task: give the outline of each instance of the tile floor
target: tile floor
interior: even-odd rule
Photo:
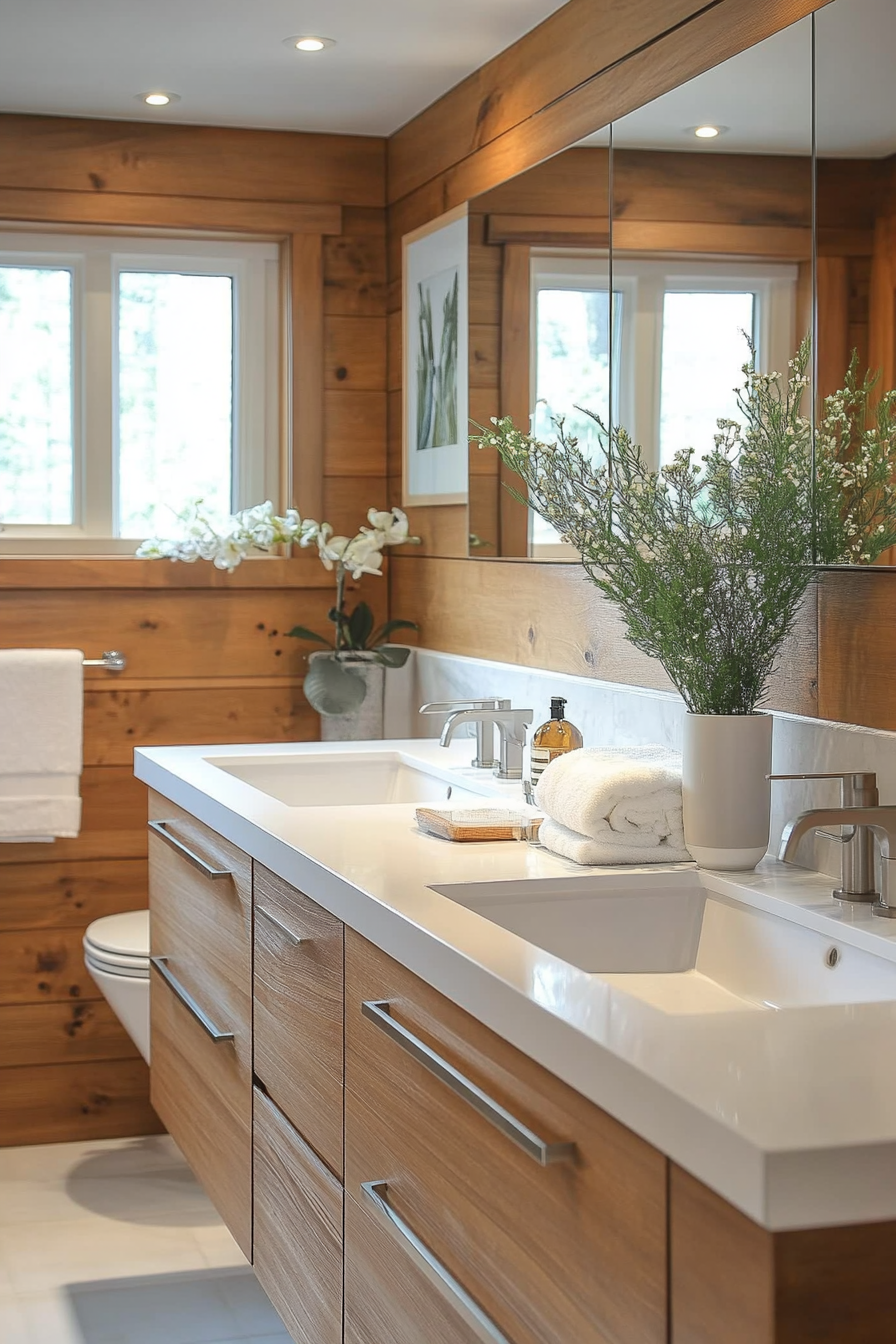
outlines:
[[[123,1140],[0,1149],[0,1344],[237,1344],[289,1344],[289,1337],[235,1243],[167,1135]]]

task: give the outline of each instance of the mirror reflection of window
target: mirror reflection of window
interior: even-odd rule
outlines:
[[[602,451],[598,426],[584,411],[588,409],[609,425],[612,397],[618,397],[619,358],[611,359],[611,331],[607,257],[603,256],[566,258],[535,254],[532,259],[532,368],[530,381],[533,432],[548,443],[557,436],[556,421],[562,417],[566,432],[576,437],[583,452],[594,462]],[[544,557],[561,556],[572,551],[549,524],[533,513],[530,517],[530,543],[534,554]],[[617,291],[613,296],[614,316],[612,331],[621,332],[623,294]],[[611,386],[611,368],[616,370]]]
[[[740,421],[736,391],[742,380],[741,369],[746,357],[744,332],[753,339],[758,295],[752,292],[668,291],[664,294],[660,384],[659,465],[669,465],[677,452],[691,448],[708,450],[712,445],[719,417]],[[695,398],[693,388],[700,387],[701,395]]]
[[[747,338],[753,342],[760,371],[785,369],[799,338],[796,328],[798,270],[796,266],[672,259],[621,259],[614,268],[612,339],[606,259],[578,257],[559,274],[557,258],[536,258],[533,264],[534,331],[533,424],[538,436],[549,441],[555,434],[553,422],[560,414],[591,458],[600,450],[597,426],[575,406],[588,407],[608,423],[611,418],[629,429],[654,467],[670,464],[676,452],[693,446],[699,458],[712,448],[719,418],[739,419],[737,398],[749,352]],[[558,540],[546,523],[535,521],[532,538],[543,542]]]
[[[597,426],[580,408],[585,407],[607,423],[610,415],[609,296],[606,290],[541,288],[536,295],[536,363],[534,429],[539,438],[549,439],[556,435],[555,422],[563,417],[567,432],[576,436],[587,455],[593,459],[599,450]]]

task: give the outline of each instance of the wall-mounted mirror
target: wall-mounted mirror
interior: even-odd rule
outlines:
[[[818,452],[823,450],[825,398],[842,388],[853,356],[860,381],[868,371],[878,375],[872,402],[896,386],[896,81],[893,76],[893,56],[896,51],[896,4],[891,0],[835,0],[815,14],[817,190],[817,392]],[[883,525],[859,504],[852,562],[868,564],[867,556],[879,548],[862,534]],[[845,476],[845,506],[850,508],[859,493],[869,498],[863,478]],[[896,562],[896,550],[889,548],[877,561]]]
[[[719,418],[733,416],[750,334],[760,371],[785,370],[804,335],[814,334],[812,414],[819,470],[832,458],[825,399],[845,386],[851,360],[857,382],[878,375],[867,409],[872,424],[879,400],[896,387],[896,84],[890,71],[896,36],[895,0],[833,0],[819,11],[616,122],[573,148],[470,203],[470,414],[479,423],[506,413],[522,426],[530,415],[545,438],[558,414],[599,452],[595,429],[577,404],[626,427],[654,465],[665,465],[682,446],[709,451]],[[470,554],[572,560],[575,554],[504,489],[495,455],[470,449]],[[892,425],[870,450],[878,488],[853,469],[858,433],[841,435],[843,519],[856,521],[849,563],[896,562],[896,545],[877,555],[896,528],[887,516],[884,538],[880,505],[896,474],[896,398],[893,394]],[[864,424],[862,407],[853,416],[853,431]]]
[[[748,353],[745,331],[755,343],[760,370],[783,367],[812,323],[812,19],[806,19],[615,123],[607,130],[470,203],[470,415],[480,423],[504,413],[523,425],[530,414],[548,438],[552,417],[562,415],[599,452],[595,429],[576,404],[625,425],[655,464],[667,462],[679,447],[712,448],[717,418],[736,412],[735,394]],[[471,555],[573,560],[573,551],[501,488],[496,456],[472,447],[470,469]]]

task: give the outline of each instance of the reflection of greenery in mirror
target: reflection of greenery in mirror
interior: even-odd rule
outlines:
[[[855,375],[860,386],[866,369],[878,376],[868,408],[870,438],[843,443],[845,507],[858,513],[849,562],[865,564],[877,548],[862,539],[881,525],[869,515],[890,486],[894,464],[892,452],[888,462],[877,461],[877,486],[861,475],[863,452],[881,453],[872,441],[877,414],[892,416],[893,389],[896,385],[896,83],[893,77],[893,54],[896,49],[896,7],[891,0],[834,0],[815,14],[816,75],[817,312],[818,349],[817,414],[823,416],[826,399],[844,384],[844,371],[855,357]],[[896,554],[883,556],[892,564]]]
[[[828,400],[817,445],[805,406],[812,341],[806,337],[784,375],[758,373],[754,356],[744,369],[745,381],[737,396],[737,418],[719,419],[714,446],[700,457],[688,446],[655,471],[624,428],[596,422],[607,451],[596,463],[560,420],[547,443],[505,418],[476,438],[483,450],[494,449],[527,486],[529,503],[574,547],[593,582],[620,609],[630,643],[661,662],[692,712],[703,714],[752,714],[764,695],[783,640],[793,625],[816,564],[838,561],[856,550],[867,561],[896,534],[896,490],[891,473],[896,452],[896,392],[869,415],[870,380],[858,380],[854,364],[843,389]]]
[[[622,426],[606,430],[607,459],[594,465],[560,423],[553,443],[543,444],[505,419],[481,437],[483,449],[496,448],[504,461],[526,481],[529,501],[575,548],[594,583],[620,609],[630,642],[662,663],[692,712],[703,714],[752,714],[764,694],[782,641],[792,626],[811,576],[817,516],[832,524],[830,544],[839,545],[834,524],[839,493],[835,485],[832,509],[813,487],[811,425],[802,412],[810,350],[808,338],[791,364],[788,377],[763,375],[750,366],[737,401],[738,420],[720,421],[715,446],[698,462],[692,449],[683,450],[656,472]]]
[[[879,375],[869,372],[860,376],[858,351],[854,351],[842,388],[825,398],[816,423],[816,473],[819,501],[831,501],[830,532],[840,535],[838,543],[826,544],[823,536],[819,543],[819,557],[834,563],[870,564],[896,542],[896,390],[879,393]]]

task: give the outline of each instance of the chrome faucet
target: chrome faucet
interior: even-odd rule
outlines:
[[[450,716],[461,710],[510,710],[511,703],[509,699],[486,698],[445,702],[433,702],[422,705],[419,712],[424,715],[446,714]],[[476,768],[493,769],[499,764],[494,754],[494,729],[492,724],[480,718],[476,723],[476,755],[471,764]],[[443,734],[442,745],[447,745]]]
[[[533,722],[533,710],[514,709],[506,702],[499,708],[458,709],[451,713],[444,726],[440,740],[442,746],[448,746],[459,724],[469,722],[492,724],[497,728],[500,741],[499,760],[494,771],[497,778],[504,780],[521,780],[523,773],[523,754],[526,742],[526,727]]]
[[[782,834],[779,856],[780,861],[792,863],[799,843],[809,833],[816,832],[841,844],[841,886],[831,894],[840,901],[872,903],[872,914],[896,919],[896,904],[891,904],[891,897],[896,900],[896,871],[896,805],[879,805],[876,778],[873,773],[856,773],[838,774],[769,776],[773,779],[817,779],[836,778],[841,780],[843,805],[833,808],[810,809],[800,814],[786,826]],[[874,838],[879,844],[881,859],[881,881],[879,894],[875,878]],[[826,826],[848,827],[848,834],[838,837],[817,829]]]
[[[871,903],[878,896],[875,869],[874,835],[866,824],[854,822],[848,834],[837,837],[825,831],[818,831],[823,837],[841,845],[841,886],[832,893],[835,899]],[[770,780],[813,780],[836,779],[841,781],[840,810],[847,808],[878,808],[879,796],[875,774],[866,772],[836,772],[816,774],[770,775]],[[823,821],[817,809],[803,814],[785,830],[782,843],[796,824],[814,816],[814,827],[849,824],[828,819]],[[813,829],[813,821],[807,821],[800,832],[800,838]],[[795,839],[789,851],[793,854],[797,842]]]

